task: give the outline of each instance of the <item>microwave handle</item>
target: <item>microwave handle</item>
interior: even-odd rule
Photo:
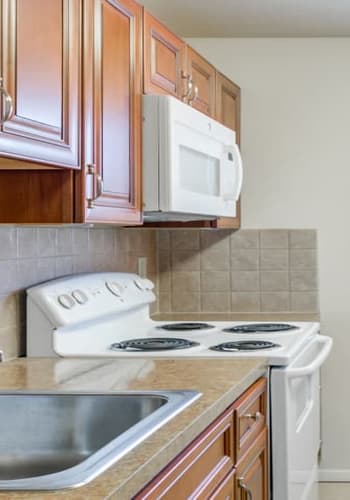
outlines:
[[[236,171],[237,180],[237,184],[234,192],[229,194],[223,195],[225,201],[232,201],[237,202],[239,198],[241,192],[243,179],[243,171],[242,160],[240,152],[237,144],[232,144],[234,145],[226,146],[224,150],[225,154],[231,153],[234,159],[234,164]]]

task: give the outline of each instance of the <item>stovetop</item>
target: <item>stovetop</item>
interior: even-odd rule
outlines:
[[[228,331],[232,327],[250,326],[251,322],[211,322],[211,328],[199,330],[175,330],[173,336],[169,330],[162,330],[163,323],[144,319],[142,324],[135,324],[122,330],[110,321],[87,329],[81,328],[72,335],[67,332],[54,331],[54,339],[55,349],[58,354],[65,356],[133,357],[152,357],[157,358],[192,357],[211,358],[224,357],[261,357],[267,360],[268,364],[276,366],[288,364],[295,354],[310,337],[318,332],[319,324],[306,322],[292,323],[293,329],[279,331],[255,333],[240,333]],[[146,350],[139,350],[140,345],[145,341],[149,343]],[[232,345],[222,349],[215,346],[228,343]],[[190,346],[183,345],[183,341],[188,341]],[[164,341],[164,346],[160,345],[160,341]],[[164,348],[170,345],[171,349]],[[136,345],[131,343],[136,340]]]

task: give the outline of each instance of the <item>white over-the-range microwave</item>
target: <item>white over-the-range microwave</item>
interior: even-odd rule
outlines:
[[[212,219],[221,216],[232,217],[236,216],[236,203],[240,195],[242,184],[242,163],[235,132],[186,104],[171,96],[158,96],[148,95],[143,97],[143,208],[145,220],[151,221]]]

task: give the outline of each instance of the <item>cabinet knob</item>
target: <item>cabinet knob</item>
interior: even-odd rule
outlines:
[[[181,76],[181,78],[186,80],[185,85],[185,92],[182,96],[182,100],[187,103],[192,93],[193,87],[193,82],[192,75],[186,73],[182,71]]]
[[[0,120],[0,125],[2,125],[12,117],[13,113],[13,109],[12,98],[3,85],[3,79],[4,78],[0,77],[0,96],[4,99],[5,105],[5,110],[3,115]]]
[[[95,201],[102,195],[103,189],[103,181],[101,175],[96,175],[96,164],[88,164],[86,167],[86,176],[91,176],[91,182],[89,188],[89,194],[86,199],[88,208],[91,209],[95,208]],[[96,178],[96,183],[95,181]]]

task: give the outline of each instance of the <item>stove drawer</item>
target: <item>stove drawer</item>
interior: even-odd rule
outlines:
[[[265,378],[261,378],[248,389],[233,405],[234,411],[235,444],[236,460],[237,462],[239,460],[262,430],[266,423],[266,401],[267,381]]]

